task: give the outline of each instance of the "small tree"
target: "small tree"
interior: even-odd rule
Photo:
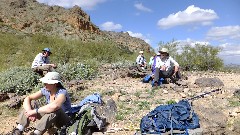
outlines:
[[[195,44],[195,46],[187,45],[185,45],[181,47],[179,46],[179,42],[172,40],[172,41],[165,44],[162,42],[159,43],[159,50],[163,47],[167,48],[168,49],[171,56],[171,57],[175,58],[178,63],[179,63],[181,67],[186,68],[189,70],[198,70],[202,71],[211,70],[218,70],[222,68],[223,68],[224,64],[223,65],[223,60],[221,59],[217,56],[218,54],[221,50],[221,48],[210,46],[212,45],[209,45]]]

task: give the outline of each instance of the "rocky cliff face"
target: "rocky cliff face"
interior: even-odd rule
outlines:
[[[117,44],[122,45],[128,48],[132,51],[143,49],[144,50],[149,51],[151,47],[141,39],[131,37],[128,33],[105,32],[101,31],[96,25],[91,22],[90,16],[83,11],[80,7],[76,6],[70,9],[66,9],[62,7],[56,6],[46,6],[48,5],[38,3],[36,0],[0,0],[0,31],[5,32],[29,34],[33,34],[42,33],[48,35],[52,35],[59,36],[63,38],[74,39],[79,39],[85,42],[94,41],[98,42],[99,41],[110,40],[117,43]]]

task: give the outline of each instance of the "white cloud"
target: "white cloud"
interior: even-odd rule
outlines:
[[[207,34],[207,38],[210,40],[226,41],[224,40],[229,39],[238,39],[239,41],[240,37],[240,26],[238,25],[234,26],[230,26],[218,27],[214,27],[209,30]]]
[[[212,21],[216,19],[218,19],[218,17],[214,10],[208,9],[202,9],[193,5],[190,5],[186,10],[182,11],[180,11],[174,14],[170,14],[167,18],[163,18],[159,20],[157,24],[160,28],[165,29],[166,29],[180,25],[190,25],[188,24],[194,25],[198,24],[203,25],[208,25],[212,24]]]
[[[239,62],[240,56],[240,45],[228,43],[225,43],[218,46],[222,48],[222,50],[219,54],[219,56],[222,60],[223,58],[224,63],[227,64],[240,64],[240,60]]]
[[[139,38],[145,41],[146,43],[151,44],[151,40],[149,39],[141,33],[134,33],[131,31],[126,31],[128,32],[130,36],[134,37]]]
[[[219,53],[223,56],[228,56],[233,55],[231,56],[238,55],[240,56],[240,46],[238,45],[236,45],[228,43],[225,43],[218,46],[221,47],[223,49],[221,53]]]
[[[102,30],[111,31],[119,30],[122,29],[122,25],[120,24],[114,24],[114,22],[106,22],[100,25],[100,26]]]
[[[137,3],[133,5],[135,6],[134,7],[138,9],[139,10],[147,12],[152,12],[152,10],[151,9],[146,7],[141,3]]]
[[[192,39],[188,38],[185,40],[179,40],[175,41],[178,42],[180,46],[182,46],[189,45],[193,47],[197,44],[204,45],[210,45],[210,43],[205,41],[196,41]]]
[[[221,52],[219,52],[218,56],[223,60],[224,64],[240,64],[240,60],[239,62],[240,56],[240,45],[228,43],[226,43],[216,46],[222,48]],[[208,45],[212,45],[208,42],[204,41],[196,41],[192,39],[189,38],[185,40],[179,40],[175,42],[179,42],[179,48],[180,46],[179,51],[180,49],[179,53],[181,53],[181,52],[180,48],[186,45],[191,45],[193,47],[196,45],[194,44]]]
[[[178,40],[174,42],[177,42],[179,46],[178,47],[178,51],[179,49],[178,53],[181,53],[182,51],[182,47],[186,46],[187,45],[192,46],[190,47],[195,47],[196,44],[204,45],[208,46],[206,45],[210,45],[210,43],[205,41],[198,41],[188,38],[185,40]]]
[[[61,6],[66,8],[70,8],[76,5],[86,10],[93,10],[98,4],[103,3],[107,0],[36,0],[39,2],[44,3],[51,6],[54,5],[56,5]]]

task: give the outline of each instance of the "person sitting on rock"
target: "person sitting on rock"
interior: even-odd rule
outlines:
[[[154,85],[157,86],[159,78],[169,78],[173,81],[175,81],[181,78],[181,76],[179,70],[179,65],[170,55],[169,57],[168,49],[166,48],[163,48],[159,51],[160,55],[161,56],[156,58],[156,63],[154,77]]]
[[[139,70],[143,70],[147,68],[147,65],[146,60],[143,54],[143,51],[140,51],[138,57],[136,59],[136,63]]]
[[[50,63],[49,55],[50,56],[52,54],[49,48],[44,48],[42,51],[42,53],[37,54],[33,62],[32,63],[32,67],[33,71],[38,73],[42,76],[44,76],[47,72],[54,71],[54,68],[58,67],[55,65],[57,64],[54,64]]]
[[[24,99],[23,105],[23,109],[18,117],[17,124],[16,128],[7,135],[22,135],[25,128],[29,126],[30,122],[36,122],[34,129],[36,129],[29,135],[42,135],[48,129],[52,127],[53,125],[59,128],[66,124],[70,121],[70,117],[64,112],[68,112],[71,113],[71,102],[70,97],[67,91],[63,86],[58,72],[48,72],[44,77],[39,80],[43,83],[44,83],[45,87],[41,88],[40,90],[32,94],[31,94]],[[35,105],[36,101],[37,100],[42,99],[40,98],[44,98],[46,102],[46,105],[42,106]]]

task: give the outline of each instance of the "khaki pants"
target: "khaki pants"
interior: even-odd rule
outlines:
[[[36,121],[35,128],[36,129],[42,132],[42,134],[47,131],[47,129],[51,128],[53,125],[57,127],[57,128],[61,128],[62,126],[66,124],[70,121],[70,117],[61,109],[60,109],[56,111],[51,113],[43,114],[44,113],[38,114],[37,118],[38,120]],[[30,123],[30,120],[26,117],[24,109],[20,114],[18,118],[17,123],[22,125],[24,127],[28,127]]]
[[[36,72],[42,76],[46,76],[44,75],[49,72],[54,71],[54,68],[53,67],[48,65],[43,65],[45,66],[40,66],[32,68],[33,71]]]

